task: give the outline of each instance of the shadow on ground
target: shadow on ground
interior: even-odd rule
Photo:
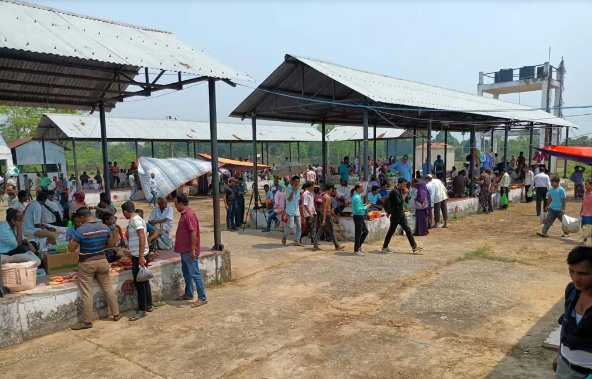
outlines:
[[[557,321],[563,310],[563,299],[560,299],[544,316],[540,318],[536,324],[516,343],[503,359],[485,378],[492,379],[521,378],[550,378],[554,375],[551,367],[552,361],[557,353],[541,346],[549,333],[557,327]]]

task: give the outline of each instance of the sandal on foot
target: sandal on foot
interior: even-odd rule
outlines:
[[[145,311],[148,312],[153,312],[153,310],[154,310],[152,306],[148,307],[147,307]]]
[[[115,322],[119,321],[123,316],[122,314],[118,314],[118,315],[113,316],[112,320]]]
[[[93,325],[92,323],[84,322],[80,322],[71,327],[71,330],[78,330],[89,329],[93,327]]]
[[[130,319],[127,320],[132,321],[136,321],[144,317],[146,317],[146,312],[142,311],[138,311],[134,316],[128,318]]]
[[[183,295],[179,297],[174,300],[182,301],[186,301],[193,300],[193,298],[188,297],[184,295]]]
[[[193,308],[200,307],[200,306],[205,305],[209,302],[206,300],[198,300],[190,306]]]

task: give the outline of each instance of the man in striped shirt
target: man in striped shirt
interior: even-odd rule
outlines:
[[[79,248],[78,282],[80,294],[83,304],[83,318],[81,322],[73,326],[71,329],[76,330],[92,328],[93,308],[93,297],[92,284],[94,279],[98,282],[105,295],[110,314],[113,316],[113,321],[118,321],[122,317],[119,311],[117,298],[111,284],[109,273],[111,268],[105,256],[106,247],[115,247],[115,241],[109,228],[105,225],[97,221],[88,208],[80,208],[76,213],[77,216],[84,220],[84,224],[73,231],[73,237],[69,244],[69,251],[74,252]]]

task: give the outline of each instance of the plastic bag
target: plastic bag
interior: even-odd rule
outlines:
[[[578,233],[580,229],[580,220],[563,214],[562,219],[562,231],[565,233]]]
[[[547,217],[547,212],[543,212],[545,211],[541,212],[539,218],[540,216],[540,222],[542,225],[545,221]]]
[[[174,246],[174,244],[172,240],[168,235],[163,232],[162,232],[157,241],[158,248],[161,250],[171,250]]]
[[[148,268],[144,266],[140,266],[136,279],[137,282],[144,282],[149,280],[153,278],[155,276],[154,275]]]
[[[500,202],[500,206],[504,207],[509,205],[508,197],[509,196],[505,193],[501,195]]]

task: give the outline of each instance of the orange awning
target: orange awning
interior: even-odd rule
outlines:
[[[253,167],[253,163],[249,161],[241,161],[225,158],[219,157],[218,159],[219,163],[225,165],[229,165],[239,167],[248,167],[252,168]],[[199,153],[200,156],[205,159],[211,161],[211,155],[203,153]],[[257,167],[259,168],[257,169],[266,169],[270,167],[271,166],[260,164],[258,163]]]

